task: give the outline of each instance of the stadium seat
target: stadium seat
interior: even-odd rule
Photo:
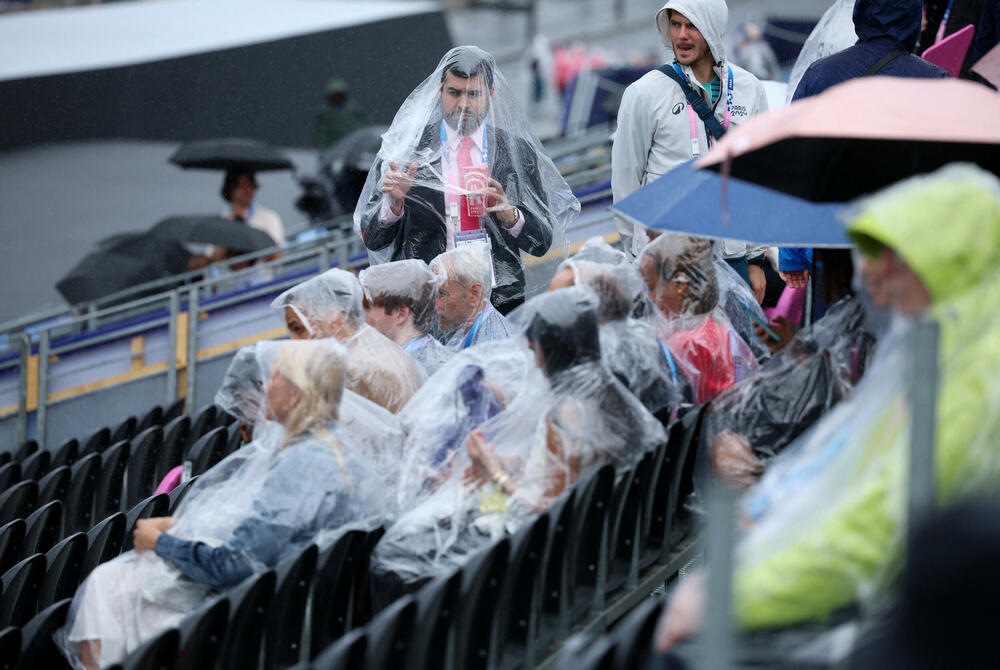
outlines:
[[[510,547],[509,538],[503,538],[479,554],[462,567],[462,597],[455,615],[456,637],[455,652],[456,668],[472,669],[489,667],[491,650],[493,649],[496,626],[496,605],[499,601],[503,587]]]
[[[138,648],[119,663],[110,667],[125,670],[171,670],[174,666],[177,659],[180,635],[177,629],[169,629]]]
[[[53,501],[38,508],[25,519],[26,528],[21,550],[21,556],[26,557],[36,553],[45,553],[54,546],[61,537],[60,533],[62,524],[63,504],[59,501]]]
[[[664,600],[657,598],[647,598],[617,624],[611,634],[615,639],[615,652],[613,666],[614,670],[624,670],[647,667],[649,652],[652,648],[652,641]]]
[[[371,618],[374,610],[370,585],[370,573],[369,568],[371,560],[371,556],[375,546],[384,534],[386,528],[381,527],[367,532],[363,543],[361,543],[361,551],[353,556],[359,561],[355,564],[353,581],[354,589],[351,608],[352,626],[366,625]]]
[[[122,552],[128,551],[133,548],[133,537],[132,533],[138,520],[141,519],[166,516],[169,512],[170,500],[168,494],[157,494],[146,499],[133,506],[126,514],[125,532],[123,539]]]
[[[118,425],[111,433],[110,444],[115,444],[122,441],[129,441],[136,433],[138,421],[135,416],[129,416]]]
[[[162,424],[166,424],[181,416],[182,416],[186,400],[182,398],[177,400],[173,404],[163,409]]]
[[[39,450],[39,446],[36,440],[32,439],[22,443],[13,455],[12,461],[22,461],[29,456],[35,453]]]
[[[495,667],[503,669],[533,664],[529,653],[533,652],[534,632],[537,627],[535,620],[540,607],[540,589],[541,583],[539,567],[542,563],[549,532],[550,517],[543,514],[525,527],[520,529],[511,539],[511,550],[507,568],[506,585],[498,606],[497,621],[497,645]]]
[[[0,495],[0,524],[5,524],[17,518],[25,518],[37,505],[39,489],[37,481],[29,480],[15,484]]]
[[[112,443],[110,442],[111,434],[111,430],[107,427],[102,427],[96,431],[84,442],[84,446],[81,448],[79,456],[86,456],[95,453],[99,453]]]
[[[126,474],[125,493],[125,507],[130,509],[153,493],[158,482],[154,481],[159,455],[163,445],[163,430],[161,426],[155,425],[140,433],[132,439]]]
[[[352,552],[360,551],[366,535],[364,531],[352,530],[344,534],[331,546],[319,554],[313,586],[310,652],[310,658],[314,658],[325,648],[349,629],[350,608],[356,558],[352,558]]]
[[[348,633],[323,651],[309,666],[313,670],[355,670],[364,667],[367,644],[367,638],[363,630],[359,630]]]
[[[412,596],[407,595],[397,601],[374,617],[366,627],[366,633],[368,640],[364,670],[396,670],[405,666],[409,655],[410,640],[413,633],[417,612],[417,605]]]
[[[164,435],[162,449],[158,459],[154,481],[159,483],[171,469],[182,464],[184,451],[186,447],[190,428],[190,419],[186,416],[180,416],[164,426]]]
[[[68,670],[69,666],[57,647],[53,639],[53,633],[64,625],[72,599],[66,598],[43,609],[26,624],[22,630],[22,640],[19,667],[49,670]]]
[[[178,508],[178,507],[190,489],[198,478],[197,477],[193,477],[185,483],[179,485],[172,491],[168,494],[169,500],[169,506],[168,515],[172,515]]]
[[[410,650],[408,667],[412,670],[451,670],[454,666],[454,639],[452,623],[461,598],[461,571],[456,570],[449,576],[436,579],[426,585],[415,594],[418,609],[416,626]]]
[[[0,451],[0,465],[3,465],[12,461],[13,457],[12,452],[7,450],[3,450],[5,451]]]
[[[82,571],[81,578],[85,578],[97,566],[121,554],[126,524],[126,516],[122,512],[117,512],[97,524],[87,533],[88,541],[87,557]]]
[[[48,472],[51,464],[51,453],[47,451],[38,451],[21,461],[21,478],[24,480],[39,480]]]
[[[625,511],[637,472],[636,468],[632,467],[619,473],[614,484],[607,516],[607,522],[604,546],[605,553],[602,558],[604,565],[603,586],[605,595],[613,593],[624,586],[628,569],[627,565],[623,567],[620,562],[614,562],[617,552],[618,539]],[[604,603],[602,597],[598,604]]]
[[[240,425],[238,422],[234,422],[226,428],[228,436],[223,458],[238,450],[242,445],[242,436],[240,432]]]
[[[290,557],[276,567],[277,584],[274,598],[268,617],[265,641],[265,669],[275,670],[293,665],[300,660],[307,602],[317,564],[318,552],[316,545],[310,545],[295,556]]]
[[[603,636],[598,638],[577,653],[571,648],[561,653],[559,666],[560,670],[606,670],[611,667],[616,651],[613,639],[607,636]]]
[[[65,501],[70,486],[72,475],[71,467],[67,465],[53,467],[50,472],[39,481],[39,490],[38,505],[40,506],[56,500]]]
[[[162,426],[164,413],[162,405],[155,405],[142,416],[138,421],[135,428],[135,435],[140,434],[149,429],[156,426]]]
[[[38,598],[40,608],[44,608],[64,598],[71,598],[82,581],[82,572],[87,553],[88,542],[85,534],[81,532],[73,534],[59,542],[45,554],[45,574],[42,580]]]
[[[665,443],[661,444],[654,453],[649,485],[647,489],[646,498],[643,502],[640,536],[640,543],[637,553],[639,557],[638,567],[641,572],[654,564],[659,558],[661,552],[665,521],[665,506],[666,496],[664,491],[661,496],[660,485],[661,481],[669,481],[669,477],[665,476],[670,466],[668,452],[672,442],[668,439]],[[658,528],[659,541],[653,538],[654,528]]]
[[[10,626],[0,630],[0,670],[14,670],[18,667],[21,647],[22,634],[20,628]],[[38,667],[29,664],[25,664],[27,668]]]
[[[237,417],[217,406],[216,407],[216,416],[215,427],[225,427],[227,428],[237,421]]]
[[[569,626],[569,546],[571,519],[576,499],[577,488],[575,487],[561,495],[544,513],[549,517],[549,536],[546,546],[546,555],[543,567],[542,607],[538,634],[539,648],[547,647],[555,638],[568,636]]]
[[[229,621],[229,599],[221,597],[199,608],[185,618],[179,626],[180,636],[180,649],[176,666],[177,670],[212,670],[215,666]]]
[[[694,470],[700,437],[701,421],[705,411],[704,406],[697,411],[686,415],[681,447],[685,455],[678,473],[679,477],[674,487],[675,494],[671,496],[669,513],[671,517],[670,525],[671,529],[670,544],[673,548],[688,535],[692,528],[692,515],[689,509],[684,504],[688,497],[694,491]]]
[[[230,590],[227,596],[230,603],[229,623],[221,649],[218,666],[219,670],[240,670],[257,667],[261,649],[261,644],[266,624],[268,611],[273,600],[276,578],[274,570],[268,570],[262,573],[251,576],[239,585]]]
[[[46,557],[38,553],[21,561],[4,573],[0,579],[2,590],[0,594],[0,628],[12,625],[21,627],[35,614],[38,602],[39,590],[46,568]]]
[[[72,465],[78,457],[79,449],[79,441],[75,438],[71,438],[63,443],[60,447],[56,449],[52,458],[49,468],[53,470],[60,467]]]
[[[191,462],[191,475],[201,475],[223,459],[228,438],[226,428],[219,428],[212,429],[196,441],[188,451],[185,460]]]
[[[70,483],[64,497],[64,514],[63,535],[87,530],[90,525],[97,489],[97,483],[101,466],[101,454],[93,453],[80,458],[72,467]]]
[[[599,605],[603,595],[603,580],[607,574],[604,563],[609,511],[615,483],[615,472],[612,465],[606,464],[581,480],[581,487],[577,495],[570,526],[568,550],[572,560],[568,561],[570,591],[567,597],[571,624],[577,622]]]
[[[0,527],[0,574],[4,573],[22,558],[22,548],[26,533],[26,522],[21,519],[15,519]]]
[[[21,480],[21,463],[18,461],[12,461],[0,466],[0,491],[5,491]]]
[[[189,449],[204,435],[214,428],[216,419],[217,409],[213,403],[205,407],[200,411],[192,422],[185,451],[185,457]]]
[[[122,500],[125,475],[130,453],[130,444],[126,441],[122,441],[106,449],[101,455],[101,465],[94,502],[94,507],[91,518],[95,520],[102,519],[122,510]]]

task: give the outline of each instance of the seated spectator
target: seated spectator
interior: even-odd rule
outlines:
[[[452,353],[437,341],[432,334],[436,319],[437,280],[426,263],[418,259],[411,259],[370,266],[361,271],[359,279],[365,293],[364,304],[366,322],[400,346],[415,359],[428,378],[436,372]]]
[[[588,286],[597,296],[602,360],[615,375],[643,404],[646,408],[663,422],[668,423],[678,408],[687,403],[686,395],[689,391],[686,378],[668,358],[669,352],[657,339],[655,331],[646,320],[632,318],[632,313],[642,294],[642,280],[635,268],[626,262],[612,265],[579,259],[578,254],[560,265],[549,286],[549,292],[574,285]],[[584,248],[589,254],[593,254],[594,247]]]
[[[481,244],[470,244],[442,253],[431,262],[430,267],[438,278],[438,291],[436,306],[440,327],[446,344],[456,350],[466,349],[479,343],[508,338],[510,330],[506,320],[492,305],[490,300],[493,278],[493,267],[488,246]]]
[[[272,343],[258,343],[241,347],[232,359],[214,399],[215,405],[237,418],[242,439],[244,444],[252,441],[254,427],[260,418],[260,413],[264,405],[264,384],[269,375],[271,359],[274,349]]]
[[[891,307],[897,316],[892,330],[883,338],[869,372],[851,395],[771,464],[761,481],[742,502],[750,526],[738,547],[733,578],[734,616],[743,629],[775,628],[828,620],[835,610],[891,597],[892,576],[898,574],[906,536],[907,470],[912,415],[908,399],[913,357],[911,327],[918,321],[935,321],[940,327],[935,446],[935,498],[940,506],[996,490],[1000,478],[1000,278],[1000,180],[976,167],[955,164],[930,175],[911,178],[861,202],[848,228],[862,255],[861,274],[876,307]],[[681,584],[656,635],[661,652],[698,629],[705,597],[698,580]],[[947,235],[942,235],[941,221],[948,221]]]
[[[273,301],[271,307],[283,316],[292,339],[319,338],[331,337],[343,343],[348,349],[347,388],[394,413],[401,409],[422,383],[423,377],[419,367],[413,359],[397,345],[364,322],[362,289],[356,277],[349,272],[337,269],[331,269],[284,292]]]
[[[646,285],[650,299],[659,312],[657,327],[659,338],[665,342],[673,356],[684,368],[694,388],[693,401],[703,405],[757,367],[756,359],[746,342],[735,332],[720,305],[720,291],[715,261],[710,241],[683,235],[665,234],[658,237],[644,248],[639,259],[639,268]]]
[[[410,585],[453,569],[503,534],[512,532],[549,506],[554,499],[586,473],[608,462],[624,468],[666,439],[662,425],[601,365],[596,296],[584,287],[573,287],[534,297],[511,317],[524,335],[510,342],[530,351],[531,367],[524,370],[518,395],[506,399],[504,409],[464,436],[465,449],[456,450],[451,476],[435,488],[430,488],[392,525],[375,549],[373,568]],[[504,355],[497,342],[486,346]]]
[[[375,476],[353,446],[342,438],[336,422],[345,380],[345,349],[334,341],[278,343],[266,389],[265,426],[258,425],[254,443],[234,453],[199,478],[172,518],[140,519],[134,532],[135,549],[97,567],[77,591],[64,627],[55,636],[70,662],[89,668],[111,665],[163,630],[179,625],[181,619],[214,591],[230,587],[314,543],[326,544],[347,527],[372,527],[381,521],[382,507]]]

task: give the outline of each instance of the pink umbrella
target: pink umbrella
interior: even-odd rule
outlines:
[[[733,176],[817,202],[840,202],[871,192],[912,175],[927,172],[954,161],[973,162],[998,175],[1000,169],[1000,95],[979,84],[955,79],[917,79],[870,77],[848,81],[814,97],[800,100],[782,109],[760,115],[732,129],[696,165],[719,170],[727,162]]]

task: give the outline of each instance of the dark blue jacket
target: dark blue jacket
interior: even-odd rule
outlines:
[[[853,15],[858,42],[853,46],[838,53],[816,61],[805,72],[795,92],[793,100],[816,95],[837,84],[863,75],[889,51],[900,48],[911,52],[919,36],[921,21],[921,0],[858,0]],[[884,67],[878,74],[887,76],[927,78],[949,77],[947,71],[909,53],[897,58]]]

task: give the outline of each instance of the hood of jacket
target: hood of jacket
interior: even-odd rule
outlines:
[[[920,34],[922,12],[921,0],[858,0],[854,10],[853,18],[859,43],[877,40],[890,40],[911,52]]]
[[[860,203],[860,212],[849,224],[849,233],[862,251],[870,255],[875,252],[873,241],[894,249],[921,278],[935,302],[951,301],[994,279],[1000,266],[1000,183],[995,176],[971,164],[952,164],[930,175],[914,177],[889,188]]]
[[[673,61],[673,51],[669,28],[668,10],[674,10],[686,17],[699,30],[706,41],[717,64],[726,60],[724,37],[728,22],[728,9],[725,0],[669,0],[655,15],[656,26],[662,37],[668,52],[668,62]]]

